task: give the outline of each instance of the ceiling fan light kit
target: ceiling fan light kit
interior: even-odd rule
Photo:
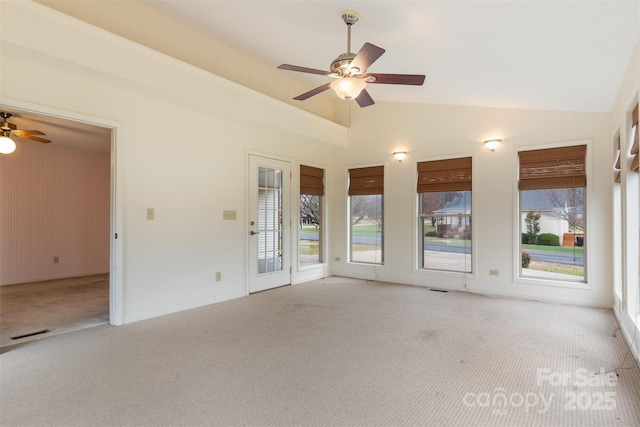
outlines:
[[[326,71],[287,64],[279,65],[279,69],[327,76],[336,79],[332,82],[324,84],[292,99],[297,100],[305,100],[330,88],[341,98],[347,100],[355,99],[360,107],[366,107],[375,103],[366,89],[367,83],[383,84],[422,85],[425,79],[425,75],[367,73],[368,67],[376,61],[386,50],[369,43],[365,43],[357,54],[351,53],[351,27],[362,18],[357,12],[350,10],[344,10],[340,14],[347,27],[347,52],[340,55],[332,61],[329,67],[330,71]]]
[[[43,143],[49,143],[52,141],[45,139],[33,135],[46,135],[43,132],[35,130],[18,130],[16,125],[7,121],[13,115],[5,112],[0,112],[0,117],[2,117],[2,121],[0,123],[0,154],[10,154],[14,152],[16,148],[16,144],[10,136],[13,135],[20,138],[27,139]]]
[[[9,136],[10,132],[2,132],[2,136],[0,136],[0,154],[10,154],[14,152],[16,148],[16,144],[15,143]]]
[[[353,77],[345,77],[343,78],[337,79],[330,83],[330,86],[339,97],[348,100],[354,99],[358,97],[362,91],[366,88],[366,83],[364,80]]]

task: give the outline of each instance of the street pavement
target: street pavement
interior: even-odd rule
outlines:
[[[583,255],[575,254],[577,255],[570,254],[531,250],[527,250],[533,261],[546,262],[570,265],[584,265]],[[425,242],[424,246],[424,250],[463,254],[471,252],[470,246],[458,245],[449,245],[444,243],[430,242]],[[381,237],[378,235],[355,235],[353,238],[353,243],[358,244],[379,246],[381,243]],[[300,238],[304,240],[317,240],[317,234],[311,233],[300,233]]]

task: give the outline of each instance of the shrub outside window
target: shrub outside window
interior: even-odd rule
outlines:
[[[586,222],[586,170],[585,165],[586,145],[572,146],[519,152],[519,195],[520,233],[519,242],[521,263],[520,270],[520,277],[557,281],[570,281],[585,282],[585,251],[587,243]]]

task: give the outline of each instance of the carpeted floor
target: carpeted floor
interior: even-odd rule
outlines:
[[[32,342],[0,355],[0,425],[421,425],[429,426],[502,425],[640,426],[640,374],[610,310],[495,298],[457,292],[442,293],[416,287],[333,277],[301,285],[285,287],[235,300],[119,327],[100,326]]]
[[[0,347],[4,347],[40,339],[44,337],[109,323],[109,274],[94,275],[1,286],[0,287]],[[16,338],[44,330],[49,331],[43,334],[30,335],[23,338]]]

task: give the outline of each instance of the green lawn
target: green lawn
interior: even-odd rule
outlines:
[[[362,225],[358,224],[353,227],[353,234],[364,235],[372,235],[379,234],[381,233],[381,229],[375,224],[370,224]]]
[[[300,254],[305,255],[317,255],[319,252],[319,242],[317,241],[301,240],[299,243],[299,248]]]
[[[561,264],[542,262],[531,261],[531,262],[528,268],[532,270],[544,271],[553,273],[557,273],[575,276],[584,277],[584,266],[573,266]]]
[[[531,250],[549,252],[570,254],[583,255],[584,249],[583,247],[558,246],[536,245],[526,244],[522,244],[522,249],[527,250]]]

